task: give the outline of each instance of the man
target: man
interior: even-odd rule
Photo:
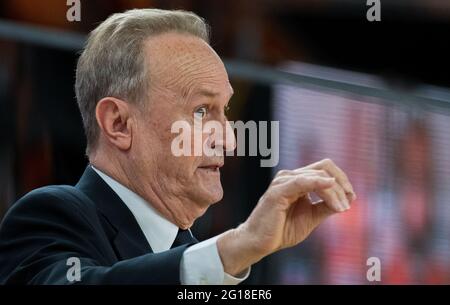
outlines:
[[[171,150],[171,144],[176,135],[171,132],[172,123],[183,120],[193,126],[197,122],[218,121],[226,131],[231,128],[224,113],[233,91],[222,61],[209,45],[207,24],[191,12],[143,9],[112,15],[92,32],[78,63],[76,74],[76,92],[87,138],[87,154],[90,164],[76,186],[50,186],[32,191],[17,202],[6,215],[0,227],[0,282],[10,284],[62,284],[71,283],[94,284],[237,284],[248,276],[251,265],[275,251],[298,244],[329,215],[347,210],[356,196],[345,173],[330,160],[324,160],[303,168],[279,172],[246,221],[238,227],[203,242],[197,242],[189,230],[196,219],[204,214],[209,206],[222,198],[223,193],[220,180],[220,168],[223,164],[223,152],[235,149],[235,138],[202,131],[200,139],[194,137],[194,141],[200,141],[216,152],[213,156],[175,156]],[[313,204],[308,195],[314,191],[323,201]],[[71,274],[72,262],[78,262],[79,274]]]

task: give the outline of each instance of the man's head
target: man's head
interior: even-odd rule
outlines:
[[[220,181],[220,171],[215,167],[223,165],[223,157],[191,156],[176,157],[171,150],[171,144],[176,135],[171,132],[172,123],[183,120],[193,127],[195,122],[219,121],[225,129],[229,127],[224,111],[232,94],[227,74],[221,60],[208,44],[208,27],[201,18],[190,12],[144,9],[112,15],[92,32],[78,63],[76,78],[76,92],[88,142],[87,153],[91,162],[149,201],[164,215],[181,227],[189,227],[195,219],[203,214],[209,206],[222,198],[223,193]],[[223,135],[201,133],[202,137],[194,140],[205,142],[213,149],[219,151],[235,149],[234,137],[224,139]]]

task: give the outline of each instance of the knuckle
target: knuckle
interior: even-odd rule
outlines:
[[[336,186],[335,191],[339,198],[340,197],[345,196],[345,192],[341,186]]]
[[[271,185],[277,185],[281,183],[283,183],[283,180],[284,182],[286,178],[281,176],[274,176],[276,177],[272,180]]]
[[[340,197],[345,198],[346,198],[346,192],[344,188],[340,187],[337,189],[337,193],[338,193]]]
[[[306,184],[311,178],[303,176],[298,176],[295,180],[295,184],[298,186],[302,186]]]
[[[300,175],[295,178],[295,182],[298,184],[300,184],[305,181],[305,177],[301,175]]]
[[[333,189],[334,191],[334,184],[333,186],[326,188],[319,189],[321,190],[319,191],[323,193],[321,194],[328,195],[332,194],[334,193]]]
[[[285,176],[287,175],[289,171],[284,169],[283,170],[279,170],[276,175],[276,176],[280,177],[281,176]]]
[[[327,171],[326,171],[322,169],[320,169],[319,171],[318,169],[318,173],[320,176],[327,177],[329,176]]]
[[[260,199],[261,202],[271,202],[276,201],[276,197],[277,197],[274,191],[273,190],[269,190],[264,194],[263,195]]]
[[[280,179],[279,177],[275,177],[271,182],[269,186],[269,189],[274,186],[278,185],[280,183]]]
[[[327,166],[335,166],[335,165],[334,161],[329,158],[326,158],[322,160],[322,163]]]

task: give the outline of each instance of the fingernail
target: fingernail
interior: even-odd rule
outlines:
[[[343,203],[342,201],[342,204],[345,210],[346,210],[350,209],[350,205],[346,199]]]
[[[337,212],[343,212],[344,210],[344,208],[340,202],[338,202],[334,205]]]
[[[354,201],[356,198],[356,194],[353,192],[347,192],[346,195],[350,202]]]

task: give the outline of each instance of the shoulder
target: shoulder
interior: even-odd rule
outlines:
[[[76,188],[68,185],[53,185],[36,189],[28,193],[13,204],[6,214],[3,220],[2,227],[9,221],[19,219],[24,220],[39,219],[43,221],[48,218],[57,218],[62,220],[66,216],[81,218],[87,220],[96,214],[95,204]]]

